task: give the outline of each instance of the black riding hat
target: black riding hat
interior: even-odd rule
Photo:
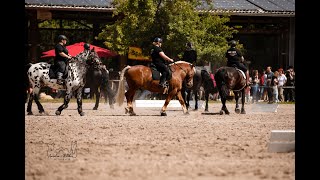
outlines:
[[[59,41],[64,40],[68,40],[66,36],[64,35],[59,35],[58,38]]]
[[[152,41],[154,42],[158,42],[162,43],[162,39],[158,37],[157,37]]]
[[[236,45],[236,41],[235,40],[231,40],[229,43],[229,44],[231,47],[235,47]]]
[[[193,45],[191,42],[187,42],[186,45],[186,46],[191,48]]]
[[[86,43],[85,42],[84,47],[86,50],[90,50],[90,44]]]

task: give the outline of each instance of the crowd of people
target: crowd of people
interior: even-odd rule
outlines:
[[[248,88],[248,93],[252,98],[251,102],[254,103],[258,102],[259,100],[270,103],[287,102],[295,102],[295,72],[293,66],[289,66],[285,71],[283,68],[279,68],[273,72],[271,66],[267,66],[266,69],[259,72],[258,70],[252,70],[252,75],[251,73],[250,80],[251,84]]]

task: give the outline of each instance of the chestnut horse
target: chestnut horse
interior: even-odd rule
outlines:
[[[240,69],[233,67],[220,67],[215,74],[215,78],[219,93],[221,97],[222,107],[220,111],[221,116],[224,112],[229,115],[229,112],[225,104],[227,99],[228,100],[232,100],[234,96],[230,96],[230,90],[232,90],[233,91],[236,103],[235,111],[236,113],[240,113],[239,105],[238,103],[239,97],[241,94],[241,99],[242,105],[241,110],[241,114],[246,114],[246,112],[244,108],[245,98],[245,92],[246,82],[245,75]]]
[[[141,65],[130,66],[126,66],[122,71],[120,76],[120,80],[118,90],[116,96],[116,101],[120,107],[123,104],[125,95],[127,101],[127,105],[125,113],[129,113],[131,115],[136,115],[133,109],[133,99],[136,91],[140,88],[148,90],[152,92],[163,93],[168,93],[164,104],[160,112],[162,116],[166,116],[166,109],[171,99],[177,96],[182,107],[184,115],[189,113],[187,109],[181,93],[182,86],[182,82],[186,79],[187,87],[193,87],[193,77],[196,71],[196,70],[193,64],[183,61],[178,61],[174,63],[168,65],[172,73],[172,77],[168,81],[170,87],[166,88],[159,87],[159,80],[154,80],[152,76],[152,69],[149,67]],[[126,93],[125,91],[125,79],[129,88]]]

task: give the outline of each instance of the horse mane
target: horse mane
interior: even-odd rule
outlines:
[[[181,64],[182,63],[193,64],[185,61],[180,60],[175,62],[168,65],[170,65],[170,66],[174,64]]]

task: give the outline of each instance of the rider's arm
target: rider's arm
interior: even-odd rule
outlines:
[[[165,60],[170,62],[174,62],[174,60],[165,55],[163,51],[162,51],[158,53],[160,54],[159,55]]]
[[[71,59],[72,57],[71,56],[64,53],[65,52],[60,52],[59,55],[66,58]]]
[[[240,58],[240,62],[244,62],[244,57],[242,55]]]

